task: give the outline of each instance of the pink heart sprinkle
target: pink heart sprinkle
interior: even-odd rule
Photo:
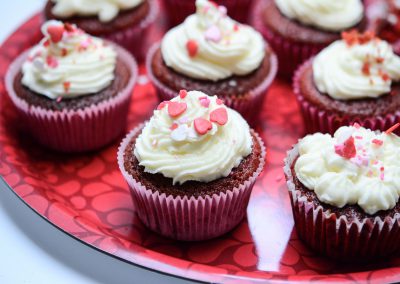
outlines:
[[[220,30],[216,25],[211,25],[206,31],[204,35],[205,35],[206,40],[211,41],[218,43],[221,40],[222,36]]]
[[[179,95],[181,99],[184,99],[187,95],[187,91],[185,90],[180,90]]]
[[[57,43],[61,41],[63,36],[64,30],[64,26],[49,26],[47,29],[48,35],[49,33],[50,38],[53,43]]]
[[[224,125],[226,124],[228,120],[228,116],[227,112],[225,108],[222,107],[215,110],[210,113],[210,121],[218,123],[220,125]]]
[[[210,104],[210,99],[209,101],[208,97],[201,97],[200,99],[199,97],[200,103],[203,107],[204,107],[208,108]]]
[[[203,118],[196,118],[194,121],[194,127],[197,133],[201,135],[203,135],[207,133],[208,131],[212,129],[212,125],[211,122]]]
[[[184,102],[169,102],[168,107],[168,112],[171,117],[176,117],[180,115],[185,112],[187,108],[187,104]]]

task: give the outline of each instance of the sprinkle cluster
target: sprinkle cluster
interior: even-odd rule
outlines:
[[[221,25],[221,23],[227,16],[227,9],[223,6],[218,6],[214,1],[208,1],[207,5],[203,7],[198,12],[205,16],[208,14],[216,15],[215,22],[210,23],[203,33],[205,40],[211,42],[215,43],[219,43],[223,40],[226,45],[230,44],[230,39],[232,34],[239,31],[240,27],[239,23],[234,23],[231,28],[226,29],[226,25]],[[193,58],[198,55],[199,47],[197,40],[193,39],[189,39],[186,43],[186,49],[189,56]],[[223,26],[223,28],[220,27]]]
[[[371,177],[377,174],[383,182],[385,176],[384,172],[385,168],[382,161],[368,151],[368,147],[371,146],[377,148],[383,147],[384,142],[383,140],[375,138],[370,141],[363,141],[367,139],[360,135],[351,135],[347,138],[339,137],[338,141],[344,141],[334,145],[334,149],[336,154],[350,161],[359,167],[368,167],[367,176]],[[389,134],[396,130],[400,125],[400,123],[397,123],[386,131],[384,133]],[[356,122],[353,126],[354,128],[359,129],[360,125]]]
[[[167,107],[167,114],[174,120],[170,127],[171,133],[171,138],[176,141],[184,141],[190,133],[191,125],[198,136],[199,135],[204,135],[210,131],[213,127],[212,123],[222,126],[228,122],[228,114],[226,109],[223,105],[223,101],[219,99],[216,100],[217,105],[221,106],[211,111],[208,118],[200,117],[195,118],[192,122],[182,115],[187,111],[187,104],[184,100],[190,94],[185,90],[180,90],[179,95],[180,101],[163,101],[158,105],[157,110],[161,110]],[[199,97],[199,105],[205,108],[209,108],[211,102],[208,96]]]

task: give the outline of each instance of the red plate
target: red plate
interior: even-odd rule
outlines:
[[[258,280],[295,281],[372,282],[400,282],[400,257],[366,266],[353,267],[320,257],[306,248],[298,238],[294,229],[291,209],[282,170],[285,153],[301,135],[303,127],[297,106],[289,85],[280,81],[275,82],[266,101],[258,130],[268,145],[268,162],[265,170],[256,183],[248,209],[248,219],[227,235],[211,241],[194,243],[178,242],[161,237],[147,230],[136,217],[127,186],[118,169],[116,155],[119,141],[97,153],[82,155],[64,155],[51,152],[37,145],[18,131],[18,121],[15,116],[15,111],[6,95],[2,79],[0,86],[1,97],[0,136],[0,173],[16,194],[31,208],[61,230],[95,248],[136,265],[177,276],[212,282],[235,282],[239,280],[254,282]],[[36,16],[24,24],[5,42],[0,51],[0,75],[3,79],[9,64],[20,52],[37,41],[39,34],[40,17]],[[130,128],[149,117],[157,102],[153,89],[142,75],[139,86],[135,90],[129,118]]]

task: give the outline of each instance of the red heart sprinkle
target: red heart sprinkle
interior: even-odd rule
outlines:
[[[194,121],[194,127],[197,133],[201,135],[203,135],[207,133],[208,131],[212,129],[212,125],[211,122],[203,118],[196,118]]]
[[[161,110],[162,109],[167,105],[168,105],[169,101],[165,101],[161,102],[157,107],[157,110]]]
[[[173,123],[170,128],[172,130],[176,130],[174,129],[178,128],[178,124],[177,123]]]
[[[215,110],[210,113],[210,120],[211,122],[215,122],[219,124],[220,125],[224,125],[227,123],[228,117],[228,116],[227,112],[225,108],[222,107]]]
[[[335,145],[335,153],[339,155],[346,159],[350,159],[356,156],[356,149],[353,136],[351,136],[342,144],[344,145]]]
[[[197,41],[191,39],[187,41],[186,46],[187,51],[190,57],[195,57],[198,51],[198,45]]]
[[[171,117],[176,117],[180,115],[185,112],[187,108],[187,104],[184,102],[169,102],[168,107],[168,112]]]
[[[47,29],[47,31],[49,35],[52,42],[57,43],[61,41],[64,31],[64,26],[49,26]]]
[[[225,104],[224,103],[224,101],[220,99],[216,99],[216,103],[219,105]]]
[[[64,83],[63,81],[63,85],[65,92],[69,92],[70,87],[71,83],[69,81],[65,81]]]
[[[180,90],[179,95],[181,99],[184,99],[187,95],[187,91],[185,90]]]

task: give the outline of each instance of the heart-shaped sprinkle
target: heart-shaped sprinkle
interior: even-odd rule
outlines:
[[[176,129],[171,132],[171,139],[175,141],[180,142],[186,140],[186,139],[188,135],[188,126],[186,125],[179,125]]]
[[[233,28],[236,33],[239,29],[239,25],[235,23],[233,27]]]
[[[228,120],[228,116],[227,112],[225,108],[221,107],[221,108],[216,109],[210,113],[210,120],[211,122],[215,122],[219,124],[220,125],[224,125],[226,124]]]
[[[179,125],[177,123],[173,123],[170,128],[172,130],[176,130],[174,129],[178,128]]]
[[[201,105],[204,107],[208,108],[210,103],[210,101],[208,97],[200,97],[199,100]]]
[[[215,25],[211,25],[206,31],[204,35],[206,40],[211,41],[217,43],[221,40],[222,37],[220,29]]]
[[[63,82],[64,91],[67,93],[69,92],[71,84],[69,81],[64,81],[66,82]]]
[[[179,95],[181,99],[184,99],[187,95],[187,91],[185,90],[180,90]]]
[[[157,110],[162,110],[167,104],[168,106],[169,101],[164,101],[162,102],[157,106]]]
[[[216,101],[217,105],[221,105],[224,104],[224,101],[220,99],[216,99]]]
[[[194,127],[197,133],[201,135],[203,135],[207,133],[208,131],[212,129],[212,125],[211,122],[203,118],[196,118],[194,121]]]
[[[198,45],[197,41],[191,39],[187,41],[186,46],[187,51],[190,57],[195,57],[197,55],[198,51]]]
[[[47,29],[48,35],[49,33],[50,38],[53,43],[57,43],[61,41],[63,36],[64,30],[65,32],[64,26],[49,26]]]
[[[57,68],[58,66],[58,61],[55,57],[51,56],[47,56],[46,58],[46,62],[49,67],[52,68]]]
[[[339,145],[335,145],[335,153],[346,159],[350,159],[356,156],[356,152],[357,153],[354,141],[354,137],[352,136],[350,136],[344,143]]]
[[[184,102],[169,102],[168,107],[168,114],[172,117],[176,117],[180,115],[185,112],[187,108],[187,104]]]

